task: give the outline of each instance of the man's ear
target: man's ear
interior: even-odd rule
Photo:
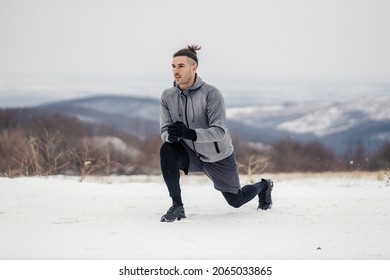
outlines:
[[[198,67],[198,65],[199,64],[195,63],[191,66],[194,68],[192,68],[194,72],[196,72]]]

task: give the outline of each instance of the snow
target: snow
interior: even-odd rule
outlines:
[[[238,209],[231,208],[224,200],[221,194],[214,190],[209,180],[203,176],[191,175],[182,178],[182,191],[187,218],[173,223],[161,223],[159,219],[171,205],[165,186],[160,176],[132,176],[88,177],[81,183],[77,177],[58,176],[51,177],[0,178],[0,259],[187,259],[270,259],[274,260],[297,259],[353,259],[390,259],[390,187],[386,186],[384,175],[365,173],[361,175],[351,174],[304,174],[292,175],[282,174],[268,175],[276,182],[273,193],[274,207],[267,211],[257,211],[257,198]]]
[[[334,103],[326,102],[322,102],[317,101],[317,102],[294,103],[280,104],[266,104],[246,106],[227,108],[227,118],[233,120],[241,122],[245,122],[251,125],[260,126],[264,126],[265,124],[264,120],[267,119],[273,120],[273,122],[278,124],[287,118],[290,119],[297,115],[301,116],[303,112],[310,112],[322,109],[325,105],[325,103],[329,106]]]
[[[312,133],[318,136],[323,136],[347,130],[353,127],[357,121],[356,119],[351,119],[342,108],[336,107],[331,108],[322,110],[312,113],[300,118],[290,121],[285,122],[279,125],[278,128],[299,133]]]

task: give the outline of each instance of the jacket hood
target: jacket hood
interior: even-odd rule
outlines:
[[[196,74],[194,84],[190,87],[183,91],[182,91],[178,85],[177,86],[175,80],[174,82],[174,86],[179,90],[179,94],[182,94],[190,97],[190,100],[193,113],[193,117],[192,122],[194,122],[195,112],[192,97],[191,93],[199,89],[205,82]],[[182,105],[179,97],[178,101],[179,115],[181,117],[183,113],[183,110]]]
[[[190,87],[183,91],[180,88],[176,83],[176,81],[173,82],[174,87],[175,87],[181,92],[185,94],[189,94],[189,93],[198,89],[205,83],[201,78],[201,77],[196,74],[195,79],[195,80],[194,84]]]

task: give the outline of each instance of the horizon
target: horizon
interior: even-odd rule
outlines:
[[[171,80],[157,80],[149,81],[142,79],[137,80],[114,78],[103,80],[95,78],[82,79],[78,78],[64,79],[53,79],[44,81],[36,77],[21,79],[14,77],[7,82],[0,81],[0,108],[31,107],[38,106],[46,103],[57,102],[104,95],[111,96],[145,97],[159,99],[163,90],[171,86]],[[390,83],[354,81],[278,81],[267,80],[238,82],[217,80],[211,83],[219,88],[226,100],[235,103],[239,102],[243,104],[264,103],[277,104],[285,102],[305,102],[318,100],[337,101],[341,102],[364,97],[368,95],[385,95],[390,94]]]

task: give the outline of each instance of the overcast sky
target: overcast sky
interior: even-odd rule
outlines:
[[[52,77],[95,78],[120,78],[152,80],[158,79],[171,80],[171,57],[174,52],[190,43],[201,44],[199,73],[206,80],[254,81],[259,80],[346,80],[390,82],[390,1],[384,0],[181,0],[0,0],[0,80],[12,76],[32,75],[48,79]]]

